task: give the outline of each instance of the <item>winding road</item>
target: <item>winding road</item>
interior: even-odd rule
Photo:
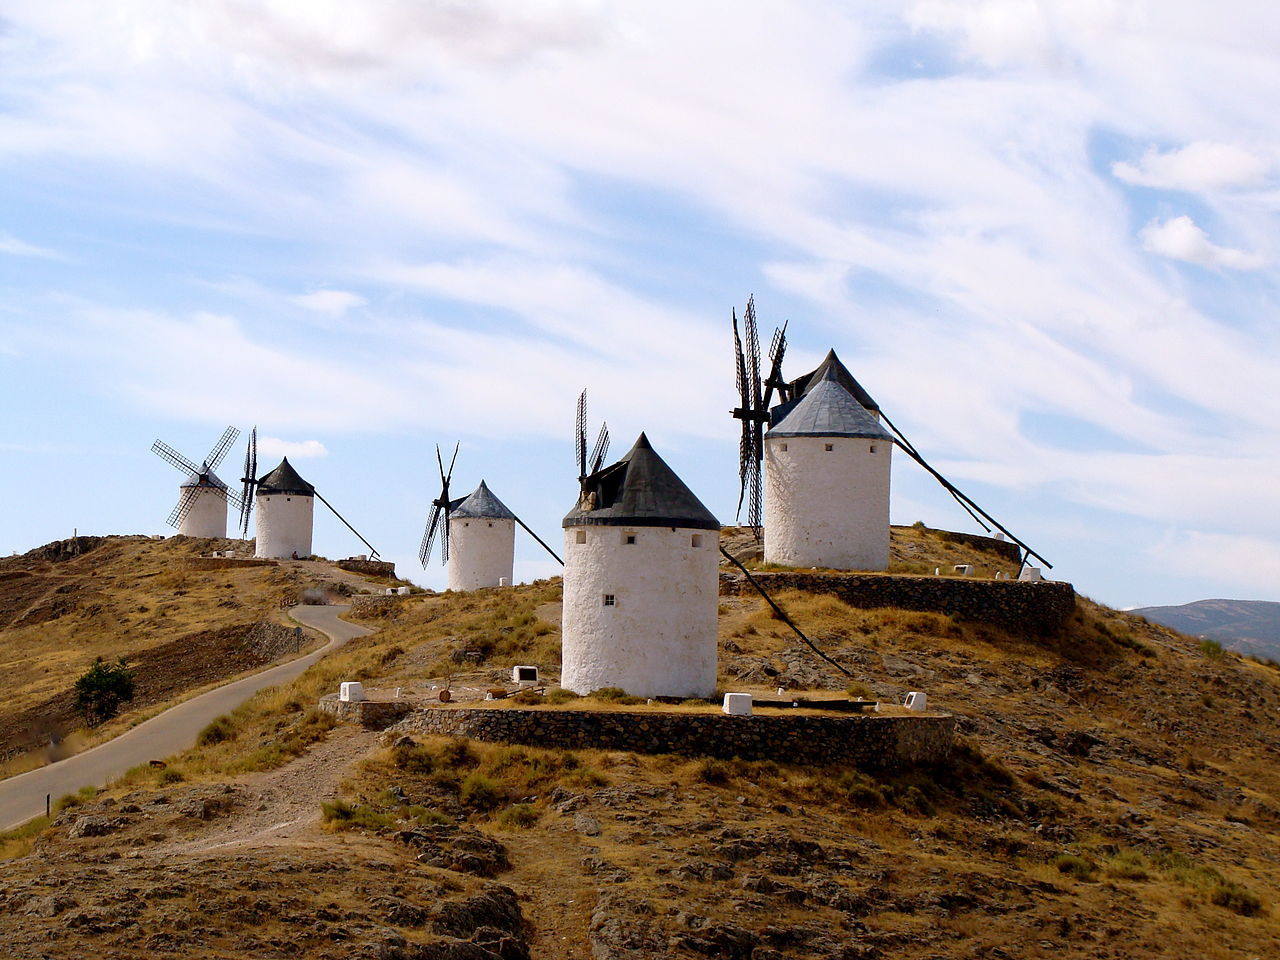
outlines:
[[[16,827],[44,813],[47,794],[55,799],[88,785],[102,786],[135,766],[172,755],[193,746],[200,731],[216,718],[229,712],[262,689],[291,681],[321,658],[370,630],[338,618],[348,606],[300,605],[289,610],[294,620],[328,635],[329,642],[313,652],[214,689],[179,704],[96,747],[41,768],[0,781],[0,831]]]

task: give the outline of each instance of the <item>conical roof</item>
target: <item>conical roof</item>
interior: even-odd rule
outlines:
[[[593,474],[583,482],[583,491],[578,503],[564,518],[563,527],[586,525],[655,526],[720,530],[719,522],[650,445],[646,435],[642,433],[631,450],[616,463]]]
[[[892,437],[866,409],[837,381],[835,373],[828,371],[821,380],[815,382],[808,391],[767,433],[767,437],[792,437],[807,436],[868,438],[892,441]]]
[[[216,476],[213,471],[208,469],[206,464],[202,464],[201,467],[202,472],[198,474],[189,474],[187,480],[180,484],[180,488],[199,487],[208,487],[225,488],[225,484]]]
[[[514,520],[516,516],[490,491],[483,479],[476,490],[466,497],[454,502],[450,507],[450,518],[510,519]]]
[[[777,424],[795,407],[803,396],[824,380],[833,379],[838,383],[864,408],[875,413],[880,411],[878,404],[853,376],[838,357],[834,349],[830,349],[819,366],[809,373],[790,382],[792,400],[774,407],[771,413],[771,424]]]
[[[257,481],[256,496],[273,495],[289,495],[314,496],[314,487],[302,478],[285,457],[278,466]]]

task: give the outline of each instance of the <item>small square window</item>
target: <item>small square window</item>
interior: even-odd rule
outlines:
[[[469,521],[464,521],[463,524],[464,527],[469,527]]]
[[[616,606],[616,596],[613,594],[603,594],[603,606]]]
[[[785,442],[779,442],[779,450],[785,453],[788,449],[788,444]]]
[[[834,450],[834,445],[830,443],[824,444],[824,449],[826,452],[830,452]]]
[[[578,544],[585,544],[587,539],[586,531],[582,530],[578,530],[576,533],[575,542]]]
[[[691,544],[693,548],[697,548],[701,547],[702,543],[702,536],[697,534],[693,534],[691,540]]]
[[[636,544],[637,540],[636,534],[632,533],[624,534],[624,544],[628,545],[632,545]]]
[[[492,521],[491,521],[487,524],[490,528],[494,526],[493,525]]]
[[[870,453],[874,454],[877,452],[877,448],[875,444],[871,444],[870,447]]]

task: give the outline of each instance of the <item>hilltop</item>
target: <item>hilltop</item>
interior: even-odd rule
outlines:
[[[42,762],[51,740],[68,749],[114,731],[195,690],[259,668],[299,649],[287,610],[310,590],[318,595],[342,595],[372,587],[368,581],[326,562],[264,562],[210,559],[212,551],[236,550],[251,558],[251,542],[183,537],[79,537],[42,546],[22,555],[0,559],[0,667],[6,678],[6,700],[0,708],[0,762],[8,762],[7,773]],[[136,694],[118,721],[88,737],[75,702],[72,684],[100,657],[112,662],[123,657],[136,674]],[[303,650],[319,638],[304,637]]]
[[[1131,612],[1192,636],[1198,636],[1218,641],[1233,650],[1263,659],[1280,660],[1280,603],[1269,601],[1210,599],[1180,605],[1138,608]]]
[[[1066,627],[1047,635],[1021,633],[941,614],[851,607],[832,597],[789,591],[778,599],[824,650],[857,675],[856,692],[890,702],[915,689],[960,719],[961,744],[946,765],[888,775],[844,768],[489,744],[345,726],[314,710],[318,698],[349,678],[374,688],[419,687],[450,674],[455,685],[494,683],[515,663],[537,663],[553,675],[559,651],[557,579],[503,590],[359,601],[350,614],[374,629],[281,690],[265,691],[164,768],[140,768],[104,794],[71,797],[31,851],[7,864],[0,930],[13,957],[146,956],[433,958],[595,957],[604,960],[664,958],[1106,958],[1271,956],[1278,951],[1280,672],[1082,597]],[[732,596],[720,606],[721,684],[732,690],[761,677],[786,688],[842,690],[848,682],[801,645],[756,597]],[[613,700],[578,701],[597,710],[627,709]],[[932,552],[917,562],[941,565],[952,556]],[[24,853],[32,839],[13,837],[12,852]]]

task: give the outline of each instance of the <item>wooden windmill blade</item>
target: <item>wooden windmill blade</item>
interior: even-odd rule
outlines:
[[[594,474],[600,471],[606,457],[610,443],[610,436],[607,423],[602,423],[601,429],[597,437],[590,460],[590,473]]]
[[[587,466],[587,454],[586,435],[587,413],[586,409],[587,397],[587,392],[585,388],[580,394],[577,403],[576,409],[574,443],[579,481],[583,480],[588,475]]]
[[[170,526],[176,529],[180,528],[181,523],[190,511],[199,495],[200,488],[195,486],[188,486],[183,488],[178,500],[166,521]]]
[[[239,435],[239,429],[233,426],[228,426],[218,441],[205,459],[204,464],[208,472],[215,470],[221,463]]]
[[[256,426],[251,429],[247,442],[241,482],[242,488],[239,507],[240,511],[239,524],[241,539],[247,539],[250,518],[253,507],[253,500],[257,482],[257,463]]]
[[[202,472],[201,467],[195,464],[169,445],[158,439],[152,443],[151,451],[176,468],[187,473],[192,476],[199,477]]]
[[[448,561],[449,513],[452,507],[450,496],[451,477],[461,444],[456,444],[449,466],[446,470],[438,444],[435,448],[441,488],[440,493],[432,502],[432,506],[420,545],[419,558],[423,568],[427,568],[437,537],[440,539],[442,564]]]

